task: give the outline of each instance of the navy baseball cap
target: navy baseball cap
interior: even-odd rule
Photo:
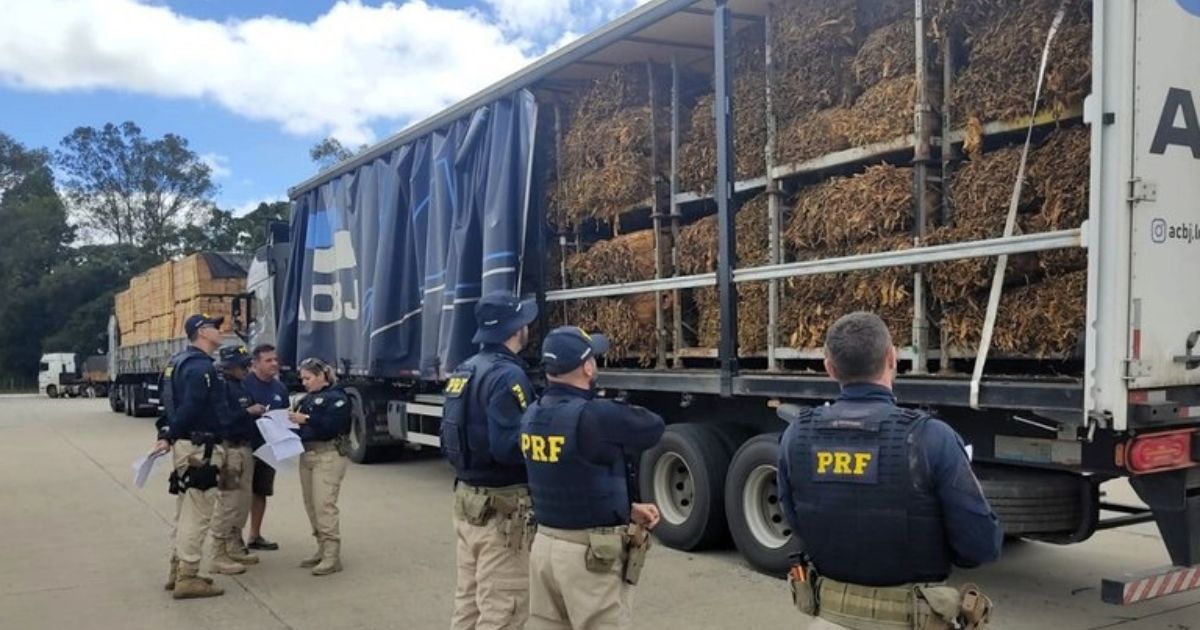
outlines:
[[[219,329],[224,322],[224,317],[211,317],[206,314],[195,314],[188,317],[185,323],[185,331],[186,335],[189,339],[193,339],[197,331],[206,326],[211,326]]]
[[[222,346],[219,350],[218,355],[217,366],[223,369],[235,367],[249,368],[252,362],[250,354],[245,345],[235,344]]]
[[[555,329],[548,333],[542,344],[542,362],[547,374],[557,376],[571,372],[581,366],[587,359],[600,356],[607,352],[610,344],[608,338],[602,334],[588,334],[580,328],[572,326],[564,326]]]
[[[521,301],[506,291],[490,293],[482,297],[476,305],[475,312],[478,329],[472,341],[476,344],[497,344],[505,342],[523,327],[533,322],[538,316],[537,304],[532,300]]]

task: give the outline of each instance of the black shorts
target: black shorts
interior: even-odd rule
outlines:
[[[254,474],[252,482],[252,491],[254,495],[268,497],[273,495],[273,489],[276,470],[271,466],[254,457],[255,465]]]

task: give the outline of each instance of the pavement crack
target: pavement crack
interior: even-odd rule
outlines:
[[[1108,628],[1112,628],[1134,622],[1139,622],[1191,608],[1200,608],[1200,603],[1186,604],[1137,617],[1125,617],[1115,622],[1103,625],[1090,627],[1088,630],[1102,630]]]

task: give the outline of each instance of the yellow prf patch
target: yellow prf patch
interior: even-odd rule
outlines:
[[[522,410],[526,409],[527,405],[527,400],[524,391],[520,384],[514,384],[511,389],[517,399],[519,405]]]
[[[565,437],[556,435],[544,436],[533,434],[521,433],[521,450],[527,460],[545,463],[558,463],[565,442]]]
[[[813,446],[813,481],[847,481],[861,483],[877,483],[878,476],[876,463],[879,449],[874,446],[864,447]]]
[[[470,380],[470,376],[452,376],[447,382],[443,393],[448,396],[457,396],[462,394]]]
[[[167,366],[164,370],[163,374],[164,378],[170,378],[172,375],[174,370],[173,366]]]

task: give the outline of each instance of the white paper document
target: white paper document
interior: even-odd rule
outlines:
[[[274,468],[278,469],[280,465],[304,452],[303,445],[298,435],[291,430],[300,426],[288,420],[287,410],[273,410],[256,421],[257,426],[266,443],[255,451],[255,455],[261,460]]]
[[[286,409],[275,409],[267,412],[263,417],[271,420],[276,423],[289,429],[299,429],[301,426],[293,422],[289,418],[289,411]]]
[[[134,483],[137,488],[143,488],[150,475],[163,454],[152,452],[136,459],[132,464],[132,468],[134,472]]]

